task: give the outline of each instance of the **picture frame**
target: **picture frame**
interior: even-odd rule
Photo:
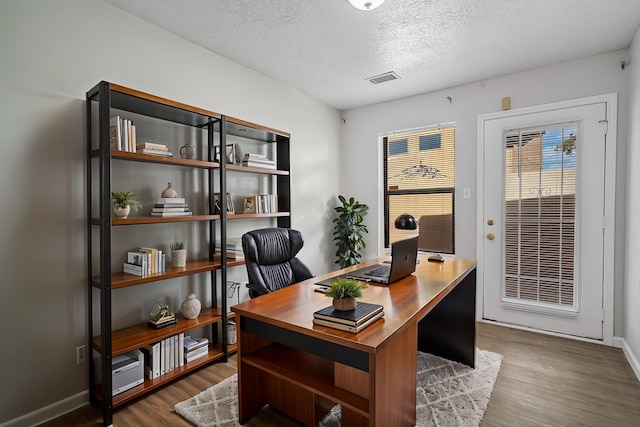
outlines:
[[[221,214],[221,193],[214,193],[214,214]],[[226,209],[227,213],[231,214],[235,214],[235,211],[231,195],[228,191],[226,194]]]
[[[248,196],[244,196],[243,207],[243,213],[257,213],[257,196],[255,195],[246,195]]]

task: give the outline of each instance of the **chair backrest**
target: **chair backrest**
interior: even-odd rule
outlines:
[[[247,232],[242,237],[242,243],[249,283],[247,285],[251,298],[277,290],[312,277],[313,275],[305,264],[296,257],[297,253],[303,248],[304,240],[302,234],[297,230],[285,228],[265,228]]]

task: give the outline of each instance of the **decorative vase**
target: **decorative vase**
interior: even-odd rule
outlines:
[[[177,197],[177,193],[172,187],[172,183],[170,182],[168,182],[168,187],[163,190],[161,194],[161,197],[164,198],[173,198]]]
[[[114,207],[113,208],[113,212],[116,217],[121,218],[127,218],[130,212],[130,207],[128,204],[127,206],[123,208],[118,206]]]
[[[187,297],[182,303],[181,306],[180,311],[183,316],[188,319],[193,319],[197,318],[200,313],[201,309],[201,303],[196,297],[195,293],[190,293]]]
[[[338,299],[334,298],[332,302],[332,304],[335,310],[342,311],[347,311],[354,310],[356,307],[357,302],[355,298],[351,297],[345,297],[347,298]]]
[[[171,263],[172,267],[185,267],[186,265],[186,249],[172,249],[171,252]]]

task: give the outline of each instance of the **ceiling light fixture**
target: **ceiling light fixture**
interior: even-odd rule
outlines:
[[[382,4],[385,0],[349,0],[350,3],[356,8],[362,10],[371,10],[376,8]]]

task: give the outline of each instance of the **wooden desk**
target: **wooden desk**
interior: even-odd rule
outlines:
[[[385,317],[356,334],[312,324],[313,312],[331,304],[331,299],[313,290],[315,281],[356,269],[352,267],[312,279],[234,306],[238,327],[238,376],[239,422],[244,423],[267,404],[308,426],[314,426],[336,402],[342,406],[342,426],[414,426],[416,422],[416,349],[438,355],[473,366],[475,358],[475,332],[476,262],[449,258],[443,263],[427,262],[426,257],[419,257],[421,261],[413,275],[390,286],[372,284],[365,289],[362,301],[384,305]],[[358,268],[372,262],[360,264]]]

